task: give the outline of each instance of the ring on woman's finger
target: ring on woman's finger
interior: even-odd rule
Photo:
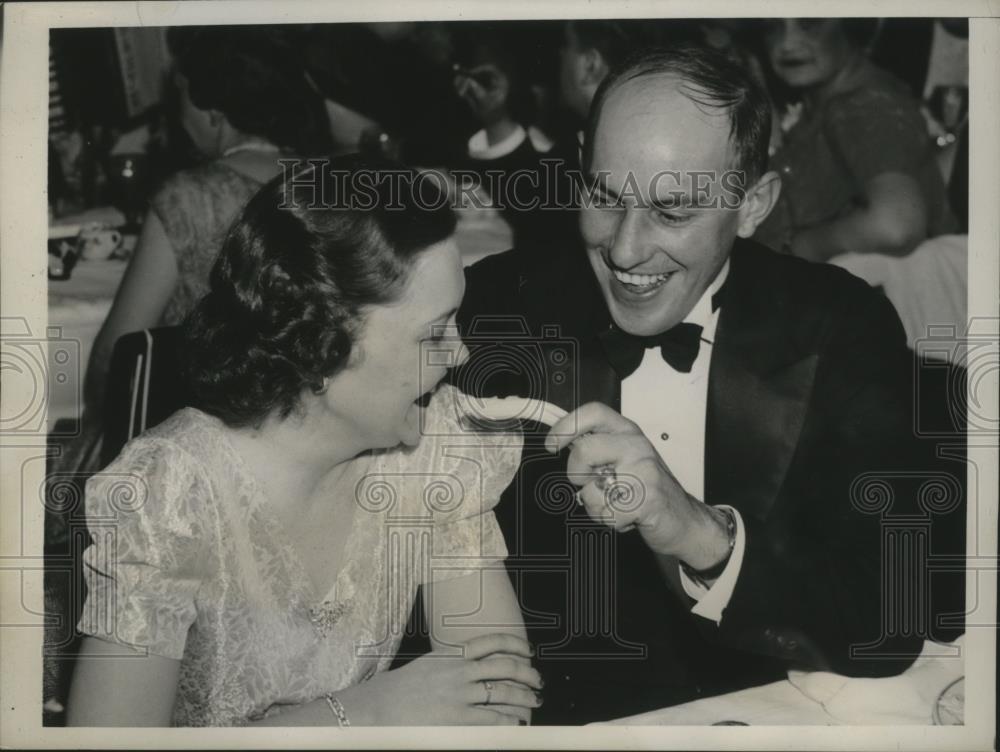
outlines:
[[[486,698],[483,704],[487,705],[491,704],[492,698],[492,692],[494,688],[494,684],[489,681],[484,681],[483,684],[486,691]]]

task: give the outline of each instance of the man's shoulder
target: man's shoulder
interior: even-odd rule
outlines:
[[[836,266],[811,262],[775,252],[753,241],[738,241],[732,255],[733,296],[727,299],[740,318],[769,322],[769,326],[783,332],[805,352],[820,350],[838,332],[865,329],[873,337],[895,344],[902,331],[898,316],[886,297],[863,280]]]
[[[810,262],[796,257],[776,252],[765,246],[750,240],[738,240],[732,254],[732,273],[741,278],[742,285],[751,296],[774,304],[802,309],[831,312],[843,309],[848,302],[876,297],[880,294],[864,281],[841,268],[830,264]]]

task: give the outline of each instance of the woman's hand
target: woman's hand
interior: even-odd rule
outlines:
[[[353,725],[516,725],[530,716],[530,710],[540,705],[541,676],[529,663],[531,648],[525,639],[510,634],[491,634],[474,638],[464,645],[464,657],[435,650],[398,669],[380,674],[367,682],[337,693]]]

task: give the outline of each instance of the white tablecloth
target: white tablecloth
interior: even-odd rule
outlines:
[[[909,255],[897,258],[878,254],[846,254],[832,258],[829,263],[840,266],[874,286],[881,287],[896,309],[905,329],[909,346],[919,351],[923,342],[943,329],[952,330],[951,340],[960,342],[967,331],[968,266],[968,235],[946,235],[926,240]],[[951,352],[957,362],[961,362],[962,351],[956,347]]]
[[[925,642],[921,655],[909,669],[899,676],[875,679],[850,678],[826,672],[791,672],[786,680],[612,721],[613,725],[711,725],[726,721],[734,721],[750,725],[932,725],[935,704],[942,691],[964,674],[963,637],[948,645]]]

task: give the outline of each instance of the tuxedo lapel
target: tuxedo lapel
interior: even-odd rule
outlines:
[[[795,311],[789,309],[790,301],[770,274],[766,256],[750,244],[738,242],[733,252],[725,302],[720,312],[711,362],[706,422],[705,501],[710,504],[729,504],[764,520],[780,491],[800,437],[817,365],[817,355],[799,350],[794,340]]]

